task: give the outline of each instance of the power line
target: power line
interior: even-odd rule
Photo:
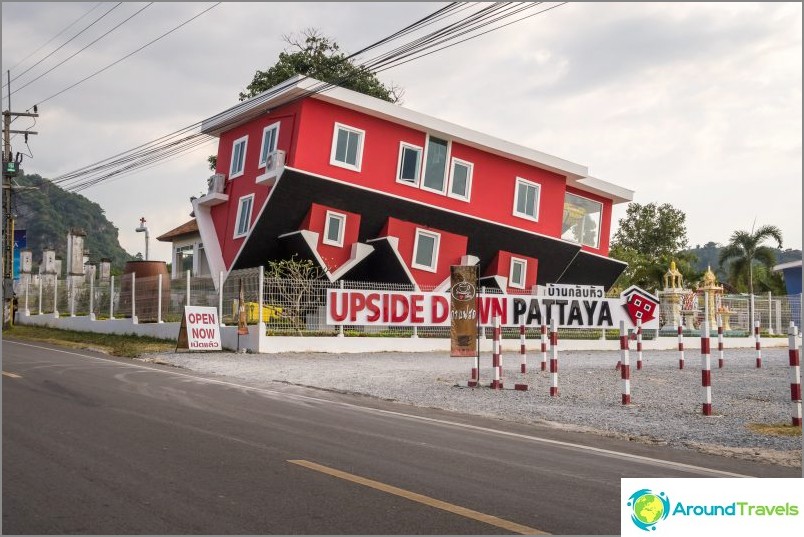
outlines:
[[[85,27],[78,33],[41,59],[20,73],[13,77],[10,81],[14,81],[51,56],[56,52],[75,39],[120,6],[123,2],[120,2]],[[4,89],[10,83],[7,83],[3,85]]]
[[[78,18],[59,32],[49,40],[45,43],[10,67],[9,70],[13,70],[29,58],[37,53],[65,32],[72,27],[102,4],[102,2],[98,2],[91,8]]]
[[[507,23],[493,27],[481,33],[470,36],[456,43],[446,44],[462,36],[493,25],[542,3],[522,5],[503,3],[489,5],[455,22],[433,31],[365,62],[360,66],[372,72],[378,67],[383,71],[419,58],[561,6],[567,3],[559,4]],[[160,160],[173,157],[184,151],[188,151],[209,140],[209,136],[199,132],[187,135],[191,131],[201,127],[199,122],[147,143],[99,162],[60,176],[52,181],[58,183],[71,183],[66,189],[72,191],[83,190],[122,173],[129,174],[135,171],[141,166],[151,167]],[[407,34],[425,27],[465,9],[465,4],[458,10],[459,3],[452,3],[399,31],[355,53],[345,57],[343,62]],[[346,81],[340,80],[332,83],[323,83],[318,85],[287,102],[292,102],[323,91]],[[237,106],[215,117],[226,129],[227,122],[231,122]],[[283,91],[284,87],[277,87],[272,93]],[[272,94],[261,93],[260,98],[266,98]],[[434,50],[429,50],[441,45],[445,45]],[[177,136],[184,136],[175,141]]]
[[[179,25],[164,33],[123,57],[71,85],[52,95],[36,103],[40,105],[62,94],[105,71],[130,57],[186,25],[219,5],[222,2],[217,2],[210,7],[197,14]]]
[[[99,41],[126,23],[153,4],[153,2],[150,2],[106,32],[79,50],[35,78],[18,87],[10,93],[13,94],[23,89],[59,67]]]

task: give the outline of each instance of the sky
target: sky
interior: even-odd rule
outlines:
[[[558,7],[378,74],[382,83],[404,88],[402,106],[587,166],[591,175],[634,191],[635,203],[668,203],[685,213],[690,248],[710,242],[726,244],[732,232],[773,223],[781,229],[785,248],[802,248],[802,3],[592,3],[543,4]],[[6,81],[11,70],[11,111],[24,111],[38,103],[38,119],[18,119],[12,128],[38,131],[26,144],[20,135],[12,139],[13,151],[26,153],[22,168],[50,179],[128,150],[233,107],[257,69],[268,69],[288,46],[282,37],[314,27],[337,42],[345,53],[355,52],[433,12],[444,3],[338,2],[316,3],[224,2],[156,42],[66,92],[53,96],[128,54],[215,4],[186,2],[125,2],[78,36],[79,31],[116,4],[91,2],[3,2],[2,7],[2,49],[3,111],[8,108]],[[206,193],[207,157],[217,151],[216,139],[194,150],[156,166],[110,180],[80,193],[100,205],[119,232],[120,244],[131,253],[144,252],[144,234],[134,231],[145,216],[150,237],[150,258],[170,261],[170,244],[155,241],[157,236],[189,220],[190,197]],[[612,236],[627,207],[623,203],[614,207]],[[83,51],[34,82],[30,82],[84,47]],[[131,19],[92,45],[87,45],[132,15]]]

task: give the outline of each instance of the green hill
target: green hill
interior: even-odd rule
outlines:
[[[714,242],[709,242],[702,246],[698,245],[694,248],[687,251],[695,255],[697,261],[692,264],[696,271],[705,271],[709,265],[717,277],[719,281],[726,281],[726,276],[725,272],[720,266],[718,260],[722,246]],[[776,254],[776,263],[779,264],[802,259],[802,250],[787,249],[785,250],[778,249],[774,249]]]
[[[120,246],[118,238],[118,229],[106,219],[103,209],[97,204],[78,194],[68,192],[38,175],[21,175],[16,181],[22,188],[16,191],[14,209],[17,214],[15,229],[25,229],[27,233],[27,248],[32,251],[35,271],[41,258],[43,248],[49,246],[55,249],[57,257],[66,259],[67,232],[73,228],[79,228],[86,232],[85,247],[89,252],[90,262],[96,264],[103,258],[111,259],[113,272],[120,273],[126,261],[134,258]]]

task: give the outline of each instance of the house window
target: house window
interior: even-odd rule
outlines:
[[[277,150],[279,127],[279,123],[274,123],[264,129],[263,134],[262,145],[259,164],[260,168],[265,167],[267,158],[268,155]]]
[[[324,232],[323,243],[329,245],[341,247],[343,244],[346,215],[329,211],[326,212],[326,220]]]
[[[415,239],[412,267],[431,272],[436,272],[440,234],[419,229],[417,229]]]
[[[239,203],[236,221],[236,230],[234,236],[236,238],[244,236],[249,232],[251,217],[254,195],[252,194],[240,198]]]
[[[422,184],[422,188],[444,194],[446,185],[446,167],[449,144],[447,141],[430,136],[428,136],[427,149],[425,160],[424,175]]]
[[[471,188],[471,181],[473,168],[473,164],[468,162],[453,158],[450,174],[449,183],[449,196],[458,199],[469,201]]]
[[[233,145],[230,169],[230,179],[243,175],[248,136],[237,139],[234,141]]]
[[[419,180],[421,164],[422,148],[401,142],[400,149],[397,176],[397,182],[417,186]]]
[[[517,178],[515,188],[514,215],[536,221],[538,221],[539,205],[540,185],[521,178]]]
[[[525,288],[525,282],[527,266],[527,260],[518,258],[512,257],[510,263],[509,286],[514,288],[523,289]]]
[[[336,123],[334,130],[330,164],[360,172],[362,158],[364,131],[340,124]]]
[[[595,248],[599,248],[600,228],[603,207],[602,203],[570,193],[566,193],[565,198],[562,225],[562,239]]]

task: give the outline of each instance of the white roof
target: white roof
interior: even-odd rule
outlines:
[[[789,262],[776,265],[773,267],[773,271],[782,271],[786,269],[800,267],[802,266],[802,260],[798,260]]]
[[[389,102],[334,85],[323,91],[316,91],[328,84],[311,78],[297,75],[280,84],[225,111],[203,121],[201,127],[203,133],[218,136],[223,132],[249,121],[295,99],[309,96],[398,124],[444,137],[468,146],[566,176],[568,185],[583,191],[593,193],[612,200],[616,204],[633,200],[633,191],[588,175],[588,167],[510,142],[396,105]]]

